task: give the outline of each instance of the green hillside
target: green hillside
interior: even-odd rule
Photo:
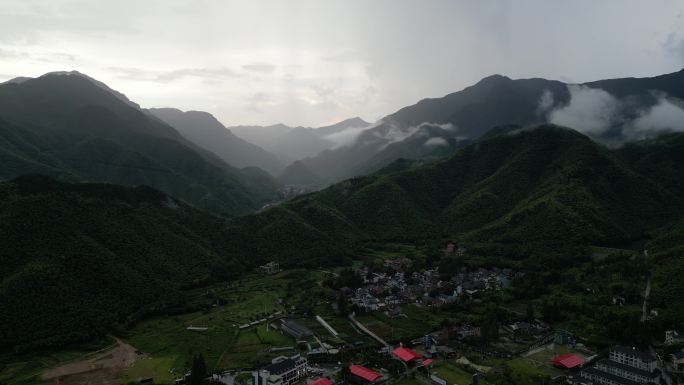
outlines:
[[[642,238],[648,231],[679,218],[684,209],[681,198],[667,179],[652,175],[644,176],[621,153],[607,149],[575,131],[553,126],[541,127],[496,135],[459,151],[451,158],[398,172],[355,178],[334,185],[320,192],[302,197],[261,214],[242,218],[231,239],[238,239],[241,244],[267,244],[270,239],[257,232],[241,232],[240,228],[249,228],[269,217],[269,236],[290,231],[288,217],[296,217],[299,225],[321,235],[317,241],[339,238],[339,223],[346,223],[345,239],[380,242],[452,238],[461,239],[475,246],[510,257],[552,260],[577,256],[584,253],[583,246],[590,244],[619,244]],[[305,220],[303,208],[317,206],[316,222]],[[260,250],[254,249],[254,257],[266,257]],[[666,153],[661,162],[668,162]]]
[[[0,343],[3,348],[30,351],[38,347],[63,346],[68,343],[88,340],[111,331],[114,326],[126,324],[150,313],[183,305],[182,289],[203,285],[217,279],[226,279],[240,272],[240,264],[222,257],[212,241],[221,227],[222,221],[147,187],[128,188],[106,184],[68,184],[40,176],[27,176],[0,184],[0,231],[3,241],[0,256],[3,267],[0,271]]]
[[[0,233],[6,246],[1,249],[0,308],[0,345],[10,349],[25,350],[91,339],[157,311],[172,311],[185,305],[183,289],[202,286],[216,280],[230,280],[234,275],[268,261],[279,261],[283,267],[316,267],[348,264],[349,258],[371,243],[421,243],[457,239],[481,255],[505,257],[525,271],[567,266],[589,256],[588,245],[621,245],[653,239],[648,247],[653,250],[654,306],[680,302],[676,285],[670,284],[680,272],[681,224],[663,232],[684,216],[684,206],[677,189],[676,176],[680,172],[681,134],[635,144],[637,150],[609,150],[573,130],[552,126],[541,127],[502,132],[465,148],[443,161],[391,168],[373,176],[353,178],[255,214],[223,221],[148,187],[129,188],[106,184],[69,184],[45,177],[23,177],[0,185]],[[681,320],[679,313],[665,313],[669,323]],[[663,173],[648,172],[644,159],[652,159],[648,167]]]
[[[119,94],[82,74],[70,73],[66,74],[49,74],[19,83],[3,83],[0,88],[0,178],[9,179],[28,173],[40,173],[70,180],[100,181],[132,186],[148,185],[216,214],[232,216],[253,212],[274,198],[278,183],[263,171],[254,168],[240,169],[233,168],[218,157],[182,137],[174,128],[145,113]]]

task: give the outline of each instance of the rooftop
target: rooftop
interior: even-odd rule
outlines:
[[[280,374],[288,371],[295,367],[298,363],[292,358],[286,358],[279,361],[273,363],[263,368],[263,370],[267,371],[271,374]]]
[[[641,376],[648,378],[657,378],[658,374],[654,372],[651,372],[633,367],[629,365],[624,364],[607,359],[603,359],[598,362],[599,365],[604,365],[634,373]]]
[[[558,366],[561,366],[568,369],[574,368],[581,365],[585,363],[585,359],[579,355],[573,354],[564,354],[556,357],[551,360],[551,363]]]
[[[365,380],[370,382],[374,382],[383,377],[382,375],[372,370],[359,365],[351,365],[350,368],[351,373]]]
[[[645,362],[651,362],[657,359],[649,353],[643,352],[630,347],[622,346],[615,346],[611,348],[611,351],[615,351],[623,354],[633,356]]]
[[[420,359],[422,358],[421,355],[410,349],[405,347],[398,347],[400,348],[396,348],[393,352],[398,358],[405,362],[408,362]]]
[[[625,385],[641,385],[637,382],[609,373],[599,370],[595,368],[587,368],[582,370],[583,372],[610,380],[618,384]]]
[[[333,383],[332,381],[327,378],[320,378],[309,384],[307,385],[332,385]]]

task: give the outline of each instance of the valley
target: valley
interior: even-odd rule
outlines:
[[[676,1],[564,2],[495,0],[487,1],[339,0],[161,1],[3,0],[0,4],[0,385],[684,385],[684,4]]]
[[[157,383],[171,383],[188,371],[193,356],[201,352],[211,373],[248,373],[280,355],[299,352],[323,367],[351,359],[375,362],[383,345],[354,325],[346,315],[354,311],[356,321],[394,347],[401,342],[436,360],[432,372],[452,381],[463,381],[478,372],[484,381],[494,383],[503,375],[516,379],[516,383],[533,383],[537,377],[554,378],[568,374],[548,363],[556,355],[571,353],[589,358],[617,343],[639,343],[639,331],[629,329],[630,319],[639,318],[646,275],[648,262],[632,251],[600,248],[601,254],[569,270],[553,270],[542,273],[517,270],[521,265],[449,247],[436,250],[426,246],[389,244],[377,249],[369,249],[354,258],[352,267],[340,267],[324,270],[285,270],[268,274],[262,272],[248,273],[233,281],[191,290],[187,294],[188,305],[199,310],[148,318],[117,334],[115,351],[109,348],[69,363],[47,362],[39,367],[18,362],[6,363],[0,373],[0,380],[11,385],[29,383],[39,379],[48,383],[58,377],[61,384],[78,384],[86,378],[107,378],[110,383],[134,383],[150,377]],[[410,287],[402,280],[384,280],[397,274],[425,281],[414,287],[426,289],[416,297],[405,297],[393,287]],[[278,328],[281,319],[292,320],[312,334],[297,340]],[[371,288],[370,300],[358,301],[346,292]],[[385,293],[395,292],[398,299],[371,296],[378,284]],[[321,317],[337,334],[332,332],[315,317]],[[426,346],[424,339],[428,334],[435,342]],[[39,356],[26,356],[26,362],[36,360]],[[244,375],[237,375],[236,381],[244,381]],[[499,282],[494,287],[484,282]]]

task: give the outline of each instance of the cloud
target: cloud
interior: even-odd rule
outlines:
[[[176,80],[187,77],[217,78],[226,77],[234,77],[239,75],[232,70],[225,67],[220,67],[216,68],[189,68],[179,69],[161,73],[156,77],[156,81],[163,82],[175,81]]]
[[[214,80],[229,77],[235,77],[240,76],[230,68],[224,67],[184,68],[160,72],[156,71],[133,67],[109,67],[108,69],[118,74],[118,77],[131,80],[136,80],[166,83],[189,77],[193,77],[202,78],[206,80]]]
[[[569,85],[568,89],[571,97],[570,102],[549,112],[547,116],[548,121],[555,124],[572,128],[594,137],[600,137],[604,134],[609,133],[603,138],[611,141],[616,140],[620,142],[630,140],[638,140],[656,136],[665,132],[684,131],[684,102],[674,98],[670,98],[665,94],[654,94],[657,102],[653,105],[634,112],[638,108],[630,98],[618,99],[604,90],[591,88],[580,85]],[[550,99],[544,93],[539,102],[539,111],[546,109]]]
[[[537,110],[536,112],[538,116],[543,116],[553,107],[554,103],[554,96],[551,91],[547,89],[542,94],[538,103]]]
[[[551,111],[548,116],[548,121],[555,124],[573,128],[581,132],[596,135],[600,135],[606,130],[612,127],[613,123],[617,116],[620,106],[620,102],[607,92],[601,89],[592,88],[581,85],[568,85],[568,89],[571,97],[570,102],[566,105]],[[544,94],[540,100],[540,106],[543,104]]]
[[[681,101],[670,100],[664,97],[660,97],[656,105],[645,111],[638,117],[625,127],[625,135],[629,138],[635,140],[642,139],[653,136],[663,132],[670,132],[675,131],[680,132],[684,131],[684,111]]]
[[[324,56],[322,58],[323,61],[330,62],[354,62],[359,61],[359,53],[355,51],[343,51],[335,54]]]
[[[448,142],[443,138],[439,137],[432,137],[425,141],[423,145],[427,147],[448,146]]]
[[[323,139],[327,140],[334,143],[334,148],[350,145],[356,142],[359,135],[364,131],[376,127],[383,123],[379,122],[370,126],[360,127],[350,127],[345,129],[323,137]]]
[[[269,63],[259,62],[258,63],[254,63],[246,65],[243,65],[242,68],[248,71],[256,72],[258,73],[269,74],[274,72],[277,67],[277,66]]]

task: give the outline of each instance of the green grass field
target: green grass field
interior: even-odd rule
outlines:
[[[124,379],[124,383],[129,382],[137,382],[141,379],[150,378],[154,378],[155,383],[173,383],[174,380],[182,375],[184,371],[180,368],[174,368],[174,357],[162,357],[158,358],[150,358],[139,361],[132,367],[127,370]]]
[[[454,384],[459,385],[467,385],[471,383],[472,375],[464,370],[450,363],[446,362],[440,362],[435,365],[431,371],[432,373],[437,375],[447,381],[450,385]],[[482,384],[486,382],[481,381]]]
[[[222,285],[193,292],[198,297],[208,297],[220,299],[225,305],[214,307],[209,311],[154,318],[140,323],[123,336],[126,341],[147,353],[153,358],[152,362],[141,362],[129,370],[128,378],[163,376],[165,382],[168,372],[180,373],[188,368],[195,354],[203,354],[209,369],[243,368],[250,367],[259,360],[257,353],[273,346],[292,346],[294,341],[278,332],[266,330],[265,324],[240,331],[237,326],[284,309],[279,303],[285,296],[285,288],[289,280],[280,274],[269,277],[248,276],[230,285]],[[206,331],[187,330],[188,326],[207,327]]]
[[[552,378],[564,374],[564,371],[551,365],[549,361],[556,356],[562,354],[571,353],[583,355],[581,353],[567,346],[561,345],[556,345],[551,349],[546,349],[525,357],[519,357],[506,362],[505,364],[512,370],[512,374],[514,378],[519,378],[521,382],[524,378],[528,379],[532,378],[549,377]]]

